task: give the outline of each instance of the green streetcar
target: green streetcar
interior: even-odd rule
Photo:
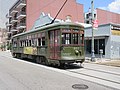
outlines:
[[[84,62],[85,58],[84,49],[84,28],[82,25],[74,23],[62,22],[58,22],[60,23],[55,23],[38,27],[33,30],[30,30],[20,34],[18,34],[12,37],[12,53],[13,57],[20,58],[29,58],[36,62],[37,63],[43,64],[50,65],[64,66],[66,64],[70,64],[76,62],[76,63],[80,63]]]

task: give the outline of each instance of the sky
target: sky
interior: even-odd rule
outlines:
[[[94,8],[98,8],[106,10],[113,12],[118,13],[120,14],[120,0],[93,0],[94,2]],[[0,0],[0,28],[5,28],[5,23],[7,22],[6,15],[8,12],[8,11],[11,7],[17,0]],[[76,2],[84,5],[84,12],[87,12],[88,10],[91,6],[91,0],[76,0]]]

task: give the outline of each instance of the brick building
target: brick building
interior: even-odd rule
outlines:
[[[32,0],[17,0],[17,2],[9,9],[9,13],[5,16],[8,18],[8,22],[6,24],[9,34],[9,36],[14,35],[18,33],[25,32],[23,31],[29,30],[31,29],[34,23],[41,13],[43,12],[47,14],[49,13],[52,16],[50,17],[55,17],[58,12],[62,6],[64,4],[65,0],[34,0],[36,1]],[[83,5],[81,4],[76,3],[76,0],[68,0],[66,4],[63,8],[61,12],[60,13],[57,18],[60,19],[66,20],[65,19],[67,15],[70,15],[72,20],[75,21],[84,22],[83,7]]]
[[[108,11],[100,9],[96,9],[97,11],[97,18],[99,22],[100,26],[102,24],[112,23],[116,24],[120,24],[120,14]]]
[[[52,17],[54,18],[62,6],[64,4],[65,0],[35,0],[37,1],[31,0],[27,0],[27,11],[26,9],[27,13],[27,22],[26,20],[27,26],[27,30],[31,29],[34,23],[41,13],[43,12],[47,14],[49,13],[51,16]],[[84,13],[83,9],[83,5],[81,4],[76,3],[76,0],[68,0],[67,2],[59,14],[57,18],[60,19],[61,19],[65,20],[67,15],[70,15],[73,22],[74,21],[84,22],[84,17],[83,13]]]
[[[98,23],[99,25],[104,24],[112,23],[116,24],[120,24],[120,14],[112,12],[106,10],[98,9],[98,8],[94,10],[94,18],[98,20]],[[88,24],[92,23],[91,22],[91,16],[92,18],[91,14],[92,16],[91,11],[91,9],[89,9],[88,12],[85,13],[84,15],[85,15],[84,19],[85,21],[84,22]]]

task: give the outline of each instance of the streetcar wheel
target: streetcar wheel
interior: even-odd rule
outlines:
[[[65,63],[60,63],[60,68],[62,69],[66,69],[67,68]]]

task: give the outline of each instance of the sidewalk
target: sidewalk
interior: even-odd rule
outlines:
[[[111,66],[120,67],[120,60],[114,60],[102,58],[95,58],[95,61],[91,61],[91,58],[90,57],[86,57],[85,59],[85,63],[91,63],[98,64]]]

